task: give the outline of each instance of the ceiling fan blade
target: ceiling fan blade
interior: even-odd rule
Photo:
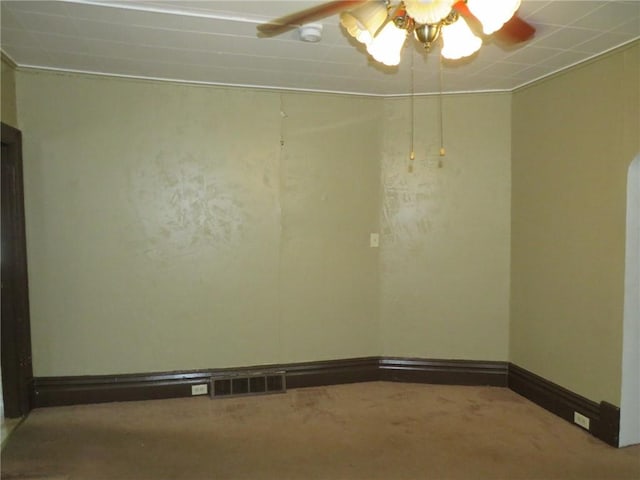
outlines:
[[[502,28],[495,33],[500,39],[513,43],[523,42],[532,38],[536,30],[532,25],[522,19],[517,14],[504,24]]]
[[[482,32],[482,26],[480,22],[473,14],[468,7],[465,0],[461,0],[456,2],[453,6],[453,10],[457,12],[460,16],[466,20],[470,28],[476,32]]]
[[[453,6],[453,9],[462,16],[466,19],[467,18],[471,17],[475,20],[475,17],[470,11],[467,5],[465,0],[460,0],[456,2],[455,2]]]
[[[516,13],[513,17],[504,24],[498,31],[494,33],[499,39],[511,43],[517,43],[525,41],[531,38],[535,32],[535,28],[527,22],[521,19]],[[453,9],[468,22],[471,28],[477,31],[482,31],[479,20],[472,13],[464,0],[460,0],[453,5]]]
[[[340,0],[338,1],[332,1],[285,16],[273,20],[267,23],[259,25],[257,28],[259,37],[272,37],[296,28],[301,25],[315,21],[354,7],[367,1],[368,0]]]

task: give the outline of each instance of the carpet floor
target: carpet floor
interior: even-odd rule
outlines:
[[[617,450],[505,388],[448,386],[375,382],[291,390],[285,394],[214,400],[204,397],[35,409],[13,433],[1,454],[2,479],[74,480],[123,479],[155,480],[172,479],[296,479],[394,480],[417,479],[640,479],[640,445]]]

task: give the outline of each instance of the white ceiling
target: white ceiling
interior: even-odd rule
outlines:
[[[108,0],[20,1],[1,0],[1,48],[19,67],[36,68],[216,84],[382,95],[406,94],[411,91],[411,58],[413,54],[415,93],[439,92],[438,47],[427,55],[418,43],[407,42],[400,67],[384,69],[371,60],[363,49],[341,29],[337,15],[323,19],[323,39],[318,43],[301,42],[295,30],[273,38],[256,38],[256,27],[259,23],[322,3],[318,1],[159,1],[112,1]],[[510,90],[591,58],[618,46],[640,38],[640,0],[623,1],[523,0],[519,15],[537,28],[536,36],[524,45],[504,47],[489,37],[478,54],[457,62],[445,62],[443,66],[443,88],[445,92]]]

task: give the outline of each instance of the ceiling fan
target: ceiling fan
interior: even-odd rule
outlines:
[[[271,21],[257,27],[259,37],[272,37],[329,16],[340,13],[340,21],[343,28],[354,38],[365,45],[369,54],[377,61],[386,65],[399,65],[400,53],[407,38],[410,34],[428,50],[437,40],[442,39],[441,56],[453,60],[472,55],[481,48],[483,35],[495,35],[504,41],[514,43],[526,41],[534,35],[536,29],[517,15],[521,0],[341,0],[324,3]]]

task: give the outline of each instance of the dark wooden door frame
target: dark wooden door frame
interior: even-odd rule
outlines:
[[[2,123],[1,130],[2,156],[1,160],[2,216],[1,222],[2,234],[2,300],[1,336],[2,386],[4,401],[4,416],[11,418],[25,416],[31,408],[31,396],[33,385],[27,267],[22,158],[22,136],[19,130]]]

